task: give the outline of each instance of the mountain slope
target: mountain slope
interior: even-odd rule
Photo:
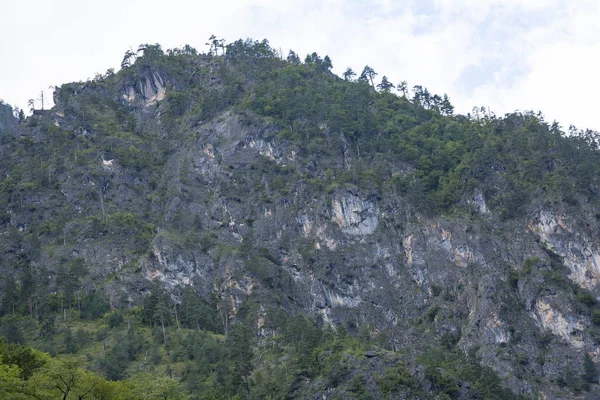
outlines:
[[[282,391],[290,397],[348,396],[358,369],[375,368],[362,384],[373,397],[444,394],[453,398],[488,398],[485,389],[467,387],[472,375],[456,365],[491,367],[489,381],[531,398],[591,397],[598,384],[594,366],[598,353],[600,310],[597,301],[600,272],[598,189],[600,159],[594,132],[571,132],[569,137],[534,113],[516,113],[500,118],[480,112],[468,117],[451,115],[451,109],[419,86],[411,99],[374,88],[368,79],[342,80],[331,73],[330,59],[313,54],[302,63],[293,53],[284,61],[264,42],[238,41],[227,46],[223,54],[197,54],[192,48],[163,52],[158,45],[143,46],[138,57],[117,73],[110,71],[90,82],[66,84],[56,90],[53,110],[36,112],[23,123],[2,125],[0,149],[3,275],[2,313],[31,315],[43,332],[45,318],[71,321],[81,315],[80,297],[105,296],[111,307],[127,312],[134,307],[142,325],[200,328],[200,310],[186,313],[185,288],[190,287],[209,315],[201,326],[228,335],[247,326],[258,349],[291,327],[281,320],[304,314],[321,329],[346,330],[377,349],[381,358],[363,359],[362,353],[347,356],[346,371],[301,372]],[[243,376],[254,391],[266,366],[255,349],[254,373]],[[170,296],[155,297],[163,286]]]

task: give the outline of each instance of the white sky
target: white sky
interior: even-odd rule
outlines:
[[[29,98],[39,98],[41,89],[50,97],[48,86],[90,78],[111,68],[117,69],[126,50],[142,43],[160,43],[164,49],[182,46],[187,43],[201,50],[211,33],[230,41],[240,38],[268,39],[274,48],[281,48],[286,55],[290,47],[302,56],[315,51],[323,57],[329,54],[339,75],[348,65],[359,73],[366,63],[393,82],[406,80],[410,87],[420,83],[434,93],[447,93],[459,113],[468,113],[475,105],[489,107],[498,115],[517,110],[541,110],[549,121],[558,120],[565,129],[572,123],[579,128],[600,129],[599,93],[600,85],[600,1],[592,0],[290,0],[157,1],[153,0],[0,0],[0,99],[25,109]]]

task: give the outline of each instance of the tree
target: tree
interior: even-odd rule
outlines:
[[[49,294],[49,289],[50,283],[49,272],[46,266],[42,264],[37,272],[37,281],[35,286],[34,303],[35,312],[35,316],[39,319],[40,315],[39,313],[40,305],[47,302],[47,298]]]
[[[292,50],[290,50],[287,57],[287,61],[292,64],[297,65],[301,64],[300,63],[300,59],[298,55]]]
[[[20,117],[22,110],[19,109],[18,106],[14,106],[13,109],[13,114],[15,118],[19,119],[19,122],[23,122],[22,121]],[[24,114],[23,112],[23,116],[24,118]]]
[[[454,107],[450,102],[448,97],[447,94],[444,94],[442,100],[440,108],[442,114],[449,116],[453,115]]]
[[[248,391],[248,378],[253,369],[252,360],[252,349],[251,347],[252,333],[249,327],[244,324],[236,324],[231,329],[230,334],[227,339],[227,346],[229,350],[229,355],[230,359],[233,363],[233,372],[232,372],[234,384],[236,388],[244,387]]]
[[[23,400],[31,398],[24,393],[25,389],[25,382],[20,377],[20,371],[17,365],[7,365],[0,362],[0,398],[8,399]]]
[[[584,356],[583,367],[584,371],[583,378],[586,383],[591,383],[593,384],[598,383],[598,372],[595,364],[590,355],[586,352]]]
[[[27,103],[29,107],[31,113],[32,111],[32,114],[35,110],[35,100],[33,99],[29,99]]]
[[[323,70],[330,71],[333,67],[332,62],[329,56],[327,55],[326,55],[322,62],[321,66]]]
[[[18,287],[15,281],[12,277],[9,276],[5,278],[4,291],[3,295],[0,301],[0,316],[8,314],[13,314],[15,313],[19,298],[19,292]]]
[[[137,57],[136,53],[130,49],[126,51],[126,52],[121,63],[121,68],[124,69],[131,66]]]
[[[322,63],[322,60],[318,53],[314,52],[312,54],[308,54],[305,59],[305,63],[308,64],[314,64],[318,65]]]
[[[183,53],[196,56],[198,53],[196,49],[188,44],[185,44],[182,50]]]
[[[413,103],[416,104],[421,105],[423,98],[423,89],[421,85],[415,85],[413,88]]]
[[[212,331],[218,331],[215,322],[215,314],[213,310],[205,304],[201,297],[196,293],[192,287],[186,286],[183,291],[182,300],[179,308],[181,321],[185,327],[193,329],[204,329]]]
[[[24,267],[21,273],[21,283],[20,298],[21,304],[27,304],[27,310],[32,317],[33,315],[33,299],[35,291],[36,282],[35,281],[34,276],[31,265],[27,260],[24,260]]]
[[[165,324],[167,324],[170,320],[170,310],[169,299],[167,294],[157,281],[154,285],[150,295],[144,300],[143,309],[141,316],[143,322],[151,324],[155,326],[160,323],[162,330],[164,344],[167,345],[167,340]]]
[[[403,97],[405,97],[406,99],[408,92],[408,85],[406,81],[402,81],[398,84],[397,88],[398,92],[402,93]]]
[[[348,81],[352,81],[352,80],[356,75],[356,74],[349,66],[343,74],[342,73],[344,80]]]
[[[435,110],[439,112],[441,112],[441,110],[442,98],[438,95],[436,94],[431,97],[431,107]]]
[[[15,343],[6,344],[0,337],[0,364],[13,365],[18,367],[21,379],[28,379],[38,370],[50,360],[49,355],[33,349],[27,346]]]
[[[128,332],[131,328],[130,313],[130,304],[129,295],[127,291],[123,291],[119,299],[119,308],[124,315],[125,313],[125,315],[127,319],[127,328]]]
[[[182,384],[176,380],[165,376],[156,376],[156,374],[146,373],[139,373],[129,382],[132,387],[132,392],[136,394],[136,399],[145,400],[186,400],[190,398],[189,394],[185,390]]]
[[[150,44],[142,44],[138,47],[137,54],[141,53],[141,57],[146,60],[155,60],[159,58],[164,55],[164,53],[160,44],[157,43],[152,45]]]
[[[48,300],[48,296],[44,296],[41,300],[39,308],[40,335],[43,336],[48,335],[53,333],[55,329],[56,319],[55,315],[52,309]]]
[[[384,75],[382,78],[381,82],[377,85],[377,88],[384,92],[389,92],[396,86],[389,82],[388,78]]]
[[[366,81],[370,83],[373,88],[375,88],[374,83],[374,77],[378,75],[374,70],[374,69],[367,65],[366,65],[363,70],[358,80],[362,82]]]
[[[91,399],[98,398],[97,394],[97,390],[101,388],[104,379],[91,372],[80,368],[81,361],[73,357],[66,357],[62,359],[51,359],[37,372],[30,378],[28,391],[31,396],[37,399],[61,399],[65,400],[70,399]]]
[[[83,258],[76,258],[68,262],[60,265],[57,271],[57,283],[62,295],[62,307],[63,319],[66,319],[66,309],[69,308],[70,312],[70,319],[72,319],[72,308],[76,289],[78,289],[80,284],[80,279],[87,274],[87,269]],[[77,295],[77,306],[80,311],[80,296],[78,290]]]
[[[218,55],[218,49],[222,49],[223,54],[224,54],[225,44],[224,45],[225,40],[223,39],[217,39],[217,38],[214,34],[212,35],[211,35],[206,45],[209,46],[209,54],[213,55]]]
[[[64,347],[66,353],[71,354],[75,354],[78,350],[78,345],[76,340],[72,333],[72,331],[68,328],[67,327],[64,331],[63,343]]]
[[[225,39],[222,38],[218,40],[218,44],[217,47],[221,49],[223,55],[225,52]]]
[[[427,108],[430,108],[431,106],[431,95],[427,88],[424,88],[422,94],[422,101],[423,105]]]
[[[4,337],[8,343],[19,343],[23,344],[25,340],[23,336],[23,333],[19,324],[19,320],[16,316],[10,316],[3,318],[2,324],[0,326],[0,336]]]

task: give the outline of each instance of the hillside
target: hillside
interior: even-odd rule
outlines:
[[[0,104],[0,235],[1,272],[0,331],[9,341],[26,344],[64,360],[63,353],[75,354],[82,366],[110,380],[123,380],[133,392],[147,371],[177,388],[169,398],[420,398],[424,399],[593,398],[599,388],[597,368],[600,338],[600,197],[600,156],[596,132],[570,129],[568,134],[536,113],[518,112],[501,117],[476,108],[471,116],[455,115],[449,97],[431,94],[422,86],[395,88],[367,67],[358,78],[348,70],[342,79],[331,72],[332,60],[314,53],[302,61],[293,52],[284,60],[264,41],[239,41],[226,45],[216,39],[206,55],[188,46],[164,52],[158,45],[142,45],[138,53],[126,53],[120,72],[110,70],[91,81],[66,84],[55,90],[55,106],[18,121]]]

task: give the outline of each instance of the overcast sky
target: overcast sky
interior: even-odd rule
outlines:
[[[49,86],[90,78],[111,68],[117,69],[127,48],[137,49],[139,43],[160,43],[164,49],[190,44],[201,51],[211,33],[232,42],[239,38],[268,39],[273,47],[287,52],[290,48],[302,55],[315,51],[323,57],[329,54],[338,75],[349,66],[359,73],[366,63],[395,83],[405,79],[410,87],[419,84],[438,94],[447,93],[459,113],[468,113],[475,106],[487,106],[498,115],[517,110],[541,110],[549,121],[558,120],[565,129],[570,125],[600,130],[600,103],[597,99],[600,89],[600,2],[595,0],[362,0],[220,0],[214,1],[100,0],[3,0],[0,9],[0,100],[25,108],[29,98],[38,98],[42,89],[50,96]]]

